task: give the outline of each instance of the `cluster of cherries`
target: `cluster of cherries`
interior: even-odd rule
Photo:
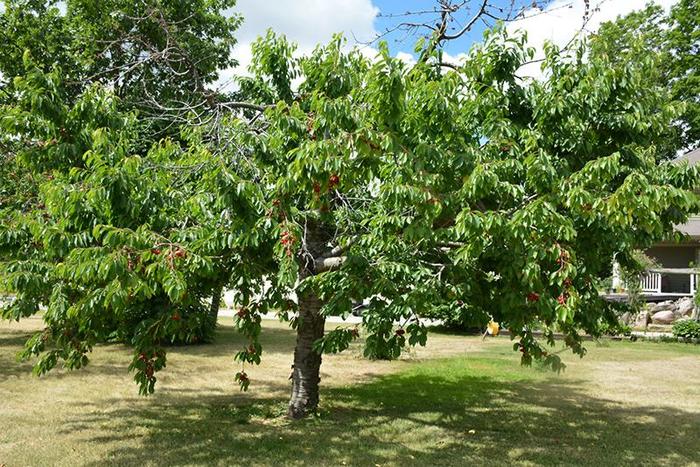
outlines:
[[[564,282],[564,286],[566,290],[560,294],[557,298],[557,302],[561,305],[566,305],[567,301],[569,297],[568,289],[572,287],[573,282],[570,278],[566,278]],[[570,257],[569,253],[565,250],[561,250],[559,257],[556,262],[560,267],[560,271],[564,265],[568,262]],[[536,292],[531,292],[526,295],[526,300],[531,303],[539,301],[540,297],[540,294]]]
[[[293,253],[292,248],[296,240],[292,233],[288,231],[283,231],[281,235],[281,241],[280,239],[281,244],[285,247],[285,252],[287,257],[291,257]]]
[[[248,375],[243,371],[238,371],[235,376],[235,380],[240,384],[243,389],[247,388],[248,385],[250,380],[249,379]]]
[[[152,379],[154,375],[154,369],[153,360],[146,355],[146,354],[142,352],[142,353],[139,354],[139,360],[145,363],[145,368],[144,372],[146,376],[148,379]],[[156,356],[158,355],[154,355],[154,357]]]
[[[174,269],[175,266],[174,261],[176,259],[180,259],[184,258],[188,255],[185,250],[179,247],[174,248],[171,246],[168,250],[168,254],[167,258],[169,265],[170,269]],[[151,253],[155,255],[161,255],[162,250],[156,246],[151,249]]]
[[[340,177],[336,174],[332,174],[329,178],[328,185],[328,189],[331,190],[338,186],[340,182]],[[322,190],[321,186],[318,182],[314,182],[313,186],[313,190],[316,195],[320,194]]]

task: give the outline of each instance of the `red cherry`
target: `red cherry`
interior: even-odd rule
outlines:
[[[245,308],[243,307],[238,310],[237,315],[239,318],[243,318],[248,314],[248,310]]]
[[[536,302],[539,300],[540,296],[539,294],[535,292],[532,292],[527,295],[527,301],[532,302]]]
[[[329,181],[329,186],[332,187],[333,187],[339,184],[340,180],[338,175],[336,174],[334,174],[330,176]]]
[[[172,315],[171,319],[174,321],[180,321],[181,318],[179,314],[178,313],[174,313],[176,314]]]
[[[159,255],[161,252],[161,250],[157,248],[155,248],[151,250],[151,253],[155,255]]]
[[[321,190],[321,188],[319,184],[318,183],[314,183],[313,187],[313,191],[317,194],[319,194]]]
[[[558,303],[561,305],[565,305],[567,300],[567,296],[564,294],[560,294],[557,298]]]

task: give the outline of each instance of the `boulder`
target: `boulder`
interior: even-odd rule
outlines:
[[[677,314],[680,316],[690,316],[694,308],[694,304],[693,299],[688,297],[681,299],[677,302]]]
[[[672,301],[664,301],[656,304],[654,308],[654,313],[662,311],[672,310],[676,307],[674,302]]]
[[[621,315],[620,320],[623,324],[628,325],[630,325],[632,323],[633,319],[633,315],[629,312],[626,312]]]
[[[644,328],[648,325],[650,316],[649,312],[645,310],[643,310],[637,315],[636,316],[634,320],[633,326],[639,328]]]
[[[651,316],[652,323],[657,324],[670,324],[674,322],[675,318],[673,311],[669,310],[662,310],[664,311],[659,311],[655,313]]]

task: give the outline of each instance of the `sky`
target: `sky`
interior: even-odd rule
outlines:
[[[222,74],[220,81],[225,88],[231,75],[246,69],[250,61],[250,44],[270,27],[297,43],[299,53],[309,53],[317,44],[327,42],[335,32],[342,32],[348,38],[348,42],[364,49],[365,53],[372,54],[376,43],[367,44],[388,27],[402,21],[402,17],[386,17],[408,11],[431,10],[435,5],[435,0],[239,0],[234,10],[244,16],[244,23],[236,34],[239,42],[233,53],[240,63],[239,70],[228,70]],[[545,40],[550,40],[560,45],[566,44],[583,26],[584,0],[551,0],[543,10],[531,8],[524,14],[527,18],[507,24],[510,31],[518,29],[527,32],[530,44],[540,51]],[[649,0],[591,0],[592,17],[586,25],[586,31],[594,32],[601,23],[644,7]],[[485,25],[478,23],[473,31],[448,45],[446,51],[448,60],[459,60],[460,55],[467,53],[471,45],[482,37]],[[386,38],[392,53],[409,62],[417,36],[407,36],[395,33]],[[668,9],[678,0],[651,0]],[[536,76],[538,64],[520,73]],[[491,0],[491,4],[507,6],[511,0]],[[467,14],[461,20],[469,19]]]

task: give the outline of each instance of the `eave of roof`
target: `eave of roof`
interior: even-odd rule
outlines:
[[[673,160],[674,163],[681,163],[687,161],[691,165],[697,165],[700,161],[700,148],[691,151],[686,153]]]

